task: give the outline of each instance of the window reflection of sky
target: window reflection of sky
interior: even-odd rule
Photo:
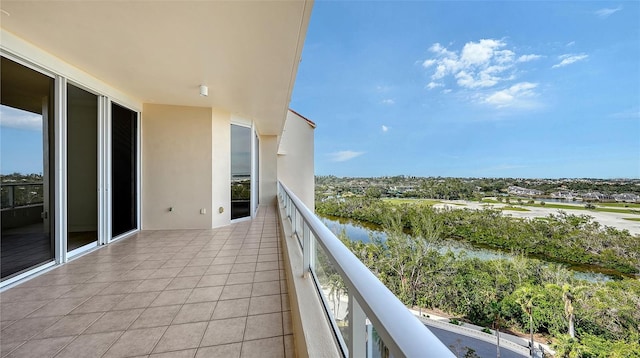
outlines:
[[[232,179],[240,177],[249,177],[251,169],[251,128],[237,125],[231,125],[231,171]]]

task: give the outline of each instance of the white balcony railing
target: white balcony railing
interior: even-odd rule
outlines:
[[[278,194],[292,227],[293,234],[297,237],[303,253],[303,272],[299,273],[312,279],[315,284],[326,314],[334,333],[336,343],[345,357],[374,357],[373,351],[377,350],[378,355],[384,357],[389,353],[392,357],[454,357],[450,350],[401,303],[398,299],[284,184],[278,183]]]

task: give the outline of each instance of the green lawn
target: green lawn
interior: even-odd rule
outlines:
[[[525,208],[512,206],[504,206],[506,207],[502,207],[498,209],[502,210],[517,211],[526,212],[531,211]]]
[[[636,209],[640,209],[640,204],[638,203],[597,203],[596,206],[603,207],[601,206],[607,207],[626,208]]]
[[[523,206],[568,210],[581,210],[588,211],[607,212],[627,214],[636,215],[640,215],[640,204],[609,203],[596,203],[596,209],[586,209],[583,204],[575,204],[577,205],[554,203],[546,203],[542,206],[538,200],[533,204],[528,204],[524,199],[522,204],[517,204]],[[492,203],[501,204],[497,200],[491,199],[483,199],[482,203]],[[502,202],[504,204],[514,204],[518,201],[511,199],[510,203]],[[629,205],[629,207],[625,209],[624,205]]]
[[[625,220],[633,221],[637,221],[640,222],[640,218],[622,218]]]
[[[438,200],[428,199],[416,199],[394,198],[384,198],[383,200],[386,202],[399,205],[400,204],[411,204],[428,205],[432,205],[437,204],[442,202]]]

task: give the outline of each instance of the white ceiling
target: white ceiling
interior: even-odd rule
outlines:
[[[221,108],[256,122],[260,133],[276,135],[282,130],[311,13],[313,0],[267,1],[60,1],[3,1],[0,6],[5,13],[0,15],[2,28],[79,68],[142,102],[178,105]],[[199,96],[199,84],[209,86],[209,97]]]

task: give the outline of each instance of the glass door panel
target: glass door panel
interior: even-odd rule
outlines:
[[[0,194],[1,223],[0,252],[1,280],[5,280],[30,269],[53,260],[55,251],[52,216],[54,159],[53,145],[54,91],[54,79],[6,58],[2,57],[0,65],[0,103]]]
[[[98,117],[98,96],[69,84],[67,88],[67,248],[68,252],[89,244],[97,244],[98,236]]]
[[[112,104],[111,112],[112,140],[111,146],[112,156],[112,188],[111,192],[112,200],[111,216],[112,220],[112,238],[138,228],[137,202],[137,112],[125,108],[116,104]]]
[[[231,127],[231,220],[251,216],[251,202],[250,198],[251,194],[251,148],[252,132],[251,128],[232,124]]]

